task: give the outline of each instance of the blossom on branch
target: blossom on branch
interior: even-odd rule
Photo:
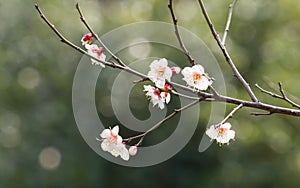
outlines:
[[[129,149],[129,155],[131,156],[135,156],[137,152],[137,146],[131,146]]]
[[[172,75],[172,71],[170,67],[168,67],[168,62],[165,58],[161,58],[163,59],[155,60],[150,64],[150,70],[148,73],[148,75],[149,79],[155,83],[156,87],[161,88],[163,88],[166,82],[166,80],[170,81]]]
[[[90,33],[86,34],[82,37],[82,40],[81,38],[82,45],[91,44],[93,40],[93,35]]]
[[[159,89],[150,85],[144,85],[144,91],[147,91],[146,96],[149,97],[150,100],[153,104],[153,106],[158,105],[160,109],[163,109],[165,105],[164,104],[164,103],[168,104],[171,96],[169,92],[166,92],[170,90],[170,86],[167,84],[165,84],[163,88],[164,88],[162,92],[160,89]]]
[[[181,72],[184,77],[183,80],[186,81],[187,85],[194,87],[196,89],[202,90],[206,90],[212,83],[206,75],[204,71],[204,68],[200,65],[195,65],[191,67],[185,67]]]
[[[121,156],[120,157],[124,160],[129,160],[129,153],[124,143],[122,143],[122,138],[119,134],[118,136],[119,130],[119,126],[112,127],[114,128],[112,129],[104,129],[100,135],[102,143],[101,142],[101,147],[103,151],[106,151],[110,153],[115,157]]]
[[[210,126],[210,128],[206,130],[206,133],[213,141],[214,139],[218,142],[216,143],[225,144],[229,144],[229,142],[232,138],[233,141],[235,136],[235,131],[231,130],[230,131],[231,125],[230,123],[225,123],[218,126],[214,125]]]
[[[84,46],[86,47],[88,51],[88,55],[89,54],[102,61],[105,61],[106,57],[106,56],[103,52],[103,47],[100,47],[100,48],[95,44],[88,45],[88,44]],[[92,64],[95,65],[101,65],[104,69],[105,65],[104,64],[95,60],[91,58]]]

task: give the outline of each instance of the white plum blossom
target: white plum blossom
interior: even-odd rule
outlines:
[[[223,144],[229,144],[229,142],[232,138],[233,141],[235,136],[235,131],[231,130],[230,131],[231,125],[230,123],[224,123],[219,126],[215,126],[215,125],[210,126],[210,128],[206,130],[206,134],[213,140],[215,139],[218,143]]]
[[[88,33],[84,35],[81,40],[83,46],[84,45],[91,44],[93,39],[93,35],[90,33]]]
[[[161,90],[157,88],[150,85],[144,85],[144,91],[147,91],[146,96],[149,97],[150,100],[153,104],[153,106],[158,105],[160,109],[163,109],[165,105],[164,104],[164,103],[168,104],[170,100],[171,95],[170,94],[170,93],[166,91],[167,90],[169,90],[170,86],[167,84],[164,85],[168,85],[168,86],[164,86],[165,90],[166,89],[165,91],[159,91]]]
[[[122,143],[122,138],[119,134],[118,136],[119,130],[119,126],[116,125],[113,129],[107,129],[103,130],[100,136],[102,139],[101,147],[103,151],[106,151],[110,153],[115,157],[121,156],[120,157],[124,160],[129,160],[129,153],[124,143]]]
[[[137,146],[131,146],[129,149],[129,155],[131,156],[135,156],[137,152]]]
[[[212,83],[207,77],[204,71],[204,68],[200,65],[195,65],[192,67],[185,67],[181,72],[184,77],[183,80],[186,81],[187,85],[194,87],[196,89],[202,90],[206,90]]]
[[[86,47],[88,51],[88,55],[89,54],[100,60],[105,61],[106,57],[106,56],[103,52],[103,47],[101,47],[99,48],[96,44],[92,44],[90,45],[86,44],[85,47]],[[104,69],[105,65],[104,64],[97,61],[91,58],[92,64],[97,65],[101,65]]]
[[[148,75],[149,79],[155,83],[156,87],[161,88],[163,88],[166,82],[166,80],[170,81],[172,75],[172,71],[170,67],[168,67],[168,62],[165,58],[161,58],[163,59],[155,60],[150,64],[150,70],[148,73]]]

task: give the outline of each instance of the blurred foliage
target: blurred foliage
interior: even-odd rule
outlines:
[[[73,117],[71,98],[73,77],[81,55],[62,44],[49,28],[43,23],[34,9],[35,1],[31,0],[0,1],[0,14],[1,18],[0,31],[0,55],[1,59],[0,76],[0,187],[165,187],[300,187],[300,135],[299,118],[279,115],[256,117],[248,115],[253,109],[243,109],[230,121],[237,132],[236,143],[221,147],[214,143],[205,153],[198,153],[197,148],[205,128],[205,114],[201,115],[200,122],[196,133],[185,149],[169,160],[161,164],[145,168],[129,168],[115,165],[103,159],[91,150],[80,135]],[[288,92],[295,96],[300,96],[299,70],[300,48],[300,2],[296,0],[252,0],[238,2],[235,8],[232,24],[227,43],[227,47],[240,71],[253,87],[256,82],[266,87],[265,78],[275,83],[281,81]],[[125,1],[117,0],[87,1],[79,0],[89,22],[99,33],[103,34],[123,25],[136,22],[153,20],[171,22],[166,0],[129,0]],[[174,0],[175,10],[180,24],[198,35],[214,53],[218,60],[225,76],[228,93],[231,97],[249,98],[238,82],[234,78],[207,27],[196,0]],[[67,37],[79,45],[81,36],[87,31],[80,22],[74,6],[76,1],[40,0],[38,2],[46,14]],[[227,16],[229,0],[212,0],[205,3],[217,30],[222,34]],[[103,88],[97,87],[97,105],[104,106],[108,109],[98,113],[110,125],[118,123],[109,109],[109,81]],[[135,94],[138,101],[134,103],[134,99],[130,99],[134,104],[142,106],[131,110],[139,117],[147,117],[149,112],[139,113],[148,103],[142,95]],[[261,101],[287,106],[287,104],[271,98],[254,89]],[[170,134],[170,129],[157,130],[157,134]],[[175,57],[184,60],[184,56],[178,53]],[[228,104],[228,111],[234,106]],[[142,89],[139,85],[134,89]]]

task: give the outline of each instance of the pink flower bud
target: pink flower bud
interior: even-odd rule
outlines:
[[[178,67],[171,67],[172,73],[173,76],[179,74],[181,69]]]
[[[83,46],[84,45],[87,44],[91,44],[93,39],[93,35],[90,33],[86,34],[82,37],[81,41]]]
[[[129,152],[130,156],[135,156],[137,152],[137,146],[132,146],[129,148]]]

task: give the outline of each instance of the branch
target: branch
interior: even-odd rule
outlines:
[[[278,83],[280,92],[282,95],[283,99],[292,105],[292,106],[297,108],[300,109],[300,105],[296,103],[287,97],[284,90],[281,82]]]
[[[300,116],[300,110],[291,109],[267,104],[256,101],[248,101],[221,95],[217,93],[213,94],[201,91],[196,91],[192,88],[173,82],[168,82],[168,83],[175,87],[197,94],[203,98],[203,100],[208,100],[214,102],[222,102],[234,104],[238,105],[243,104],[244,107],[246,107],[264,110],[273,114],[276,113],[280,114],[284,114],[294,116]],[[127,66],[125,67],[121,65],[109,62],[103,61],[100,60],[90,55],[85,51],[79,47],[67,40],[55,27],[44,15],[37,4],[35,4],[35,9],[39,12],[40,16],[42,19],[60,39],[62,42],[83,54],[86,55],[91,58],[108,66],[113,68],[117,68],[125,71],[129,73],[137,76],[141,78],[142,79],[149,79],[147,76],[139,72],[134,70]]]
[[[109,62],[100,60],[100,59],[94,57],[87,53],[86,51],[79,47],[74,44],[68,40],[56,29],[55,25],[50,22],[43,13],[39,7],[37,3],[36,2],[35,7],[43,21],[49,26],[60,39],[60,41],[76,50],[81,53],[95,60],[108,66],[113,68],[117,68],[125,71],[142,78],[144,79],[148,79],[148,77],[147,76],[132,69],[126,66],[124,68],[124,66]]]
[[[172,0],[170,0],[168,6],[168,7],[170,10],[170,11],[174,25],[175,31],[176,36],[180,45],[180,46],[184,53],[187,57],[189,61],[192,66],[195,65],[195,62],[186,48],[183,42],[179,32],[177,23],[178,21],[176,17],[173,9],[173,5]]]
[[[238,99],[220,95],[217,99],[213,100],[223,102],[234,104],[243,104],[243,106],[251,108],[259,109],[267,111],[273,114],[276,113],[280,114],[284,114],[294,116],[300,116],[300,110],[298,110],[287,108],[276,106],[264,103],[258,102],[252,102]]]
[[[235,113],[244,106],[243,105],[242,103],[240,104],[231,111],[219,124],[219,125],[223,124],[229,119],[233,117],[234,113]]]
[[[248,93],[250,97],[253,102],[258,102],[258,100],[247,82],[245,80],[239,72],[229,54],[225,46],[222,42],[211,21],[204,5],[202,0],[198,0],[199,3],[203,14],[208,25],[210,29],[212,34],[214,37],[224,56],[227,62],[233,71],[235,76],[236,76],[242,85]]]
[[[176,109],[170,114],[166,117],[157,123],[151,128],[145,132],[141,134],[127,138],[128,139],[123,139],[123,141],[128,142],[137,138],[140,138],[140,141],[135,145],[138,146],[142,143],[142,142],[145,136],[154,130],[158,128],[161,124],[170,119],[180,112],[181,112],[187,109],[204,100],[204,98],[199,98],[201,99],[196,100],[189,104],[179,109]]]
[[[175,95],[188,99],[194,100],[198,100],[201,98],[195,97],[194,97],[182,94],[177,92],[173,90],[171,92]]]
[[[287,97],[284,90],[281,82],[278,83],[279,86],[279,90],[281,94],[281,95],[276,94],[271,92],[272,91],[268,91],[264,89],[257,84],[254,85],[260,90],[260,91],[269,95],[275,98],[281,99],[287,102],[292,105],[292,106],[297,108],[300,109],[300,105],[296,103]]]
[[[119,64],[125,67],[126,66],[124,62],[123,63],[121,59],[120,59],[113,53],[109,50],[99,37],[93,30],[92,27],[90,27],[85,18],[80,8],[79,3],[76,3],[76,8],[80,16],[80,19],[89,31],[103,47]]]
[[[233,9],[237,1],[238,0],[234,0],[229,6],[229,11],[227,20],[225,29],[222,40],[222,43],[225,47],[226,38],[229,30],[232,17]]]
[[[251,115],[258,116],[266,116],[274,114],[271,112],[266,113],[252,112]]]

